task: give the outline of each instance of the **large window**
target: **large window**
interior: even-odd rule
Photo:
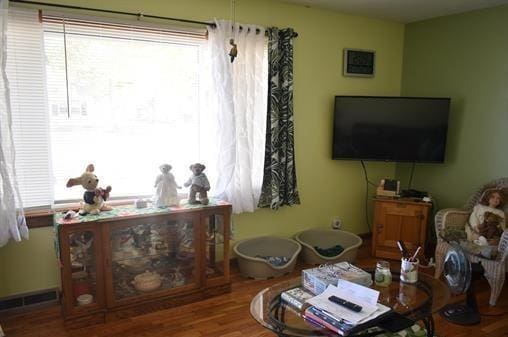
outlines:
[[[115,195],[125,196],[150,194],[153,190],[154,179],[158,173],[158,166],[167,161],[174,167],[173,172],[181,184],[189,174],[188,165],[202,158],[201,117],[203,104],[201,95],[204,81],[202,67],[204,38],[145,29],[132,29],[128,26],[91,24],[75,20],[70,22],[57,20],[44,24],[44,38],[52,159],[55,177],[55,201],[76,198],[76,191],[65,187],[69,175],[81,173],[88,162],[94,162],[101,181],[113,186]]]
[[[94,163],[101,186],[111,185],[115,196],[151,195],[159,164],[170,163],[178,183],[182,184],[189,176],[189,164],[198,161],[206,162],[209,179],[213,181],[215,175],[213,131],[209,128],[206,99],[208,83],[205,52],[206,39],[203,33],[179,32],[121,24],[103,23],[57,17],[45,17],[42,23],[33,21],[34,13],[22,14],[13,11],[15,21],[19,23],[19,17],[25,17],[27,25],[36,30],[42,28],[42,43],[33,43],[41,48],[44,62],[35,66],[39,75],[36,81],[44,81],[46,86],[37,89],[46,95],[44,113],[40,112],[41,106],[35,107],[31,113],[40,120],[35,127],[26,122],[14,125],[14,131],[18,136],[18,145],[30,138],[33,144],[19,145],[17,163],[23,200],[26,207],[47,205],[53,200],[57,202],[80,199],[82,192],[79,187],[67,188],[66,181],[71,177],[80,175],[88,163]],[[12,68],[18,68],[20,63],[12,60],[11,73],[13,87],[26,87],[26,79]],[[34,154],[39,157],[38,164],[43,172],[30,179],[30,175],[35,168],[31,159]],[[32,185],[33,181],[43,181],[36,194]],[[31,138],[28,131],[39,130],[41,135]],[[23,95],[19,94],[12,104],[23,100]],[[11,45],[11,54],[22,45]],[[23,110],[16,115],[27,114]]]

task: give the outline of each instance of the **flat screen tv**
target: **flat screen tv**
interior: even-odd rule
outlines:
[[[408,97],[352,96],[336,96],[334,110],[333,145],[333,159],[345,159],[408,162],[437,163],[444,162],[450,102],[450,98]]]

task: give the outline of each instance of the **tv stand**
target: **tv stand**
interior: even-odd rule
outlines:
[[[372,255],[378,257],[400,260],[401,254],[396,244],[397,240],[403,240],[407,248],[414,252],[418,246],[425,248],[429,214],[432,205],[431,203],[414,201],[410,199],[388,199],[374,198],[374,219],[372,231],[373,238],[372,243]]]

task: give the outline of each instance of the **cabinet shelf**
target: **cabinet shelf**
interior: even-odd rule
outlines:
[[[170,255],[169,252],[165,252],[167,253],[148,254],[144,255],[127,257],[121,258],[114,258],[113,257],[112,262],[118,262],[127,261],[138,260],[147,259],[147,260],[160,258],[165,257],[167,258]]]

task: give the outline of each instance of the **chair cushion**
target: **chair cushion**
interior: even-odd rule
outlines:
[[[446,227],[440,232],[441,236],[445,241],[450,242],[459,242],[467,239],[467,236],[464,227]]]
[[[264,256],[258,255],[255,257],[261,258],[265,260],[269,263],[274,266],[278,266],[278,267],[286,265],[288,263],[289,259],[287,256]]]
[[[323,248],[316,246],[313,248],[321,255],[327,257],[334,257],[339,255],[344,251],[344,247],[343,247],[339,244],[336,245],[332,247],[324,248]]]

